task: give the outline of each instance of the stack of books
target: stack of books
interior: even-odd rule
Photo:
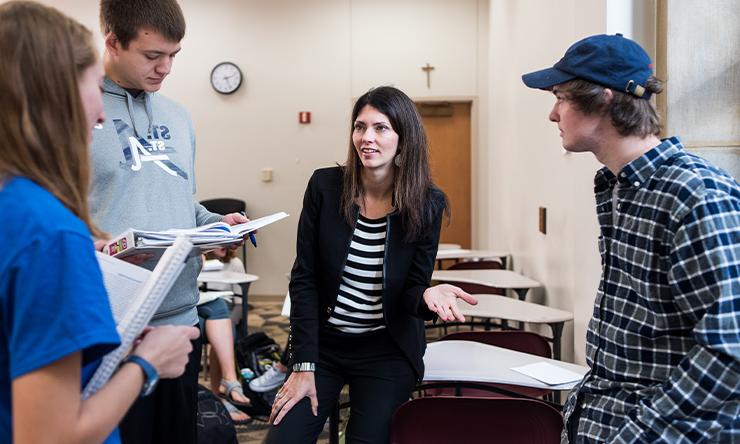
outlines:
[[[107,243],[103,249],[103,253],[119,258],[145,253],[159,255],[168,247],[172,245],[177,236],[184,235],[194,245],[194,254],[199,254],[204,251],[226,246],[237,244],[243,241],[244,237],[258,229],[287,217],[286,212],[280,212],[253,220],[243,224],[231,226],[223,222],[218,222],[190,229],[172,229],[161,231],[145,231],[131,228],[116,236]]]

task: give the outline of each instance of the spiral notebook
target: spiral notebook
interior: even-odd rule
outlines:
[[[122,344],[103,358],[102,362],[83,391],[82,398],[86,399],[104,386],[118,367],[122,359],[126,356],[135,340],[149,323],[183,269],[193,247],[188,237],[183,235],[178,237],[171,246],[167,248],[154,269],[150,271],[98,252],[98,259],[119,335]]]

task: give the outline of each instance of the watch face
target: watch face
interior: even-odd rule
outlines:
[[[159,377],[156,373],[151,379],[147,379],[144,384],[142,388],[141,395],[143,396],[147,396],[151,394],[154,390],[156,387],[159,380]]]
[[[214,67],[211,73],[211,84],[216,91],[222,94],[230,94],[236,91],[240,86],[242,82],[242,74],[239,68],[234,64],[230,62],[222,62]]]

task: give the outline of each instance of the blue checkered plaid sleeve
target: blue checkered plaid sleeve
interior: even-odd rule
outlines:
[[[648,397],[639,401],[636,407],[629,412],[625,421],[606,442],[613,443],[643,443],[647,442],[698,443],[715,438],[722,429],[732,429],[738,426],[740,414],[740,253],[740,210],[737,200],[723,195],[709,196],[685,217],[676,233],[669,278],[681,312],[677,315],[697,318],[693,333],[697,343],[672,371],[668,380],[660,386]],[[696,307],[708,307],[698,312]]]

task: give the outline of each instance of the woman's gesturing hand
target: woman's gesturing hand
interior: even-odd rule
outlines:
[[[452,321],[457,320],[461,322],[465,321],[464,317],[459,311],[457,304],[457,299],[459,298],[472,305],[477,305],[477,299],[461,289],[455,286],[447,284],[441,284],[436,286],[427,288],[423,294],[423,298],[429,309],[434,312],[444,321]]]
[[[273,425],[278,425],[284,416],[299,402],[305,397],[309,397],[313,415],[317,417],[318,411],[318,401],[317,397],[314,372],[293,372],[289,377],[277,394],[273,404],[269,420]]]

